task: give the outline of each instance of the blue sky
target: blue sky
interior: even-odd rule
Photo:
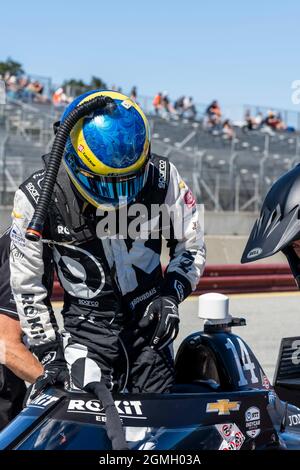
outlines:
[[[125,92],[135,83],[140,94],[150,95],[159,90],[168,90],[172,97],[187,93],[194,96],[196,101],[205,103],[217,97],[222,104],[235,106],[245,103],[279,106],[300,111],[300,105],[293,105],[291,101],[291,82],[300,78],[300,2],[296,0],[275,1],[250,0],[252,2],[215,0],[210,2],[198,0],[107,1],[98,0],[72,1],[54,0],[47,2],[28,0],[13,3],[7,2],[1,4],[1,24],[0,61],[10,56],[23,63],[26,71],[52,77],[56,83],[70,77],[89,79],[92,74],[99,76],[110,85],[114,83],[122,86]]]

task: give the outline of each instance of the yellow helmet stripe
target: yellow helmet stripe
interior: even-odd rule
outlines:
[[[92,172],[102,175],[117,174],[117,175],[126,174],[139,170],[144,164],[148,154],[150,139],[148,122],[146,117],[140,108],[131,100],[123,94],[116,92],[96,92],[84,98],[80,103],[80,104],[96,97],[97,96],[109,96],[113,99],[124,100],[130,101],[130,103],[140,114],[145,124],[146,132],[146,137],[142,155],[135,163],[128,167],[117,169],[109,166],[100,161],[90,149],[84,137],[83,130],[83,118],[78,121],[71,132],[71,141],[73,146],[76,150],[84,163]]]

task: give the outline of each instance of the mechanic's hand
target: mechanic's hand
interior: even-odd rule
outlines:
[[[36,382],[29,387],[26,394],[24,402],[27,406],[33,400],[42,392],[51,385],[58,384],[65,385],[63,386],[67,387],[69,383],[69,375],[67,367],[64,367],[52,365],[48,367],[45,367],[43,375],[37,378]]]
[[[179,321],[178,305],[175,299],[171,297],[158,297],[149,304],[146,309],[144,315],[139,323],[140,328],[147,328],[152,324],[156,323],[156,327],[154,333],[150,342],[150,346],[159,350],[164,348],[176,338],[179,330]]]
[[[38,346],[33,350],[40,360],[41,363],[44,367],[44,373],[36,379],[35,383],[30,386],[27,390],[24,401],[24,405],[27,405],[49,386],[56,384],[65,386],[65,388],[69,385],[70,379],[68,368],[64,356],[63,350],[60,341]]]

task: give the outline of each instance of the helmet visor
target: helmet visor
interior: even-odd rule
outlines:
[[[96,204],[107,204],[115,206],[119,205],[121,201],[129,203],[133,200],[144,187],[148,173],[148,159],[145,163],[139,170],[131,174],[107,176],[96,174],[82,167],[82,164],[78,156],[71,153],[66,152],[64,158],[66,164],[77,183],[89,196]]]

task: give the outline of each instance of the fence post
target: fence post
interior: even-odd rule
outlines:
[[[234,207],[235,212],[239,212],[239,200],[240,182],[240,177],[239,173],[236,177],[235,182],[235,196]]]

